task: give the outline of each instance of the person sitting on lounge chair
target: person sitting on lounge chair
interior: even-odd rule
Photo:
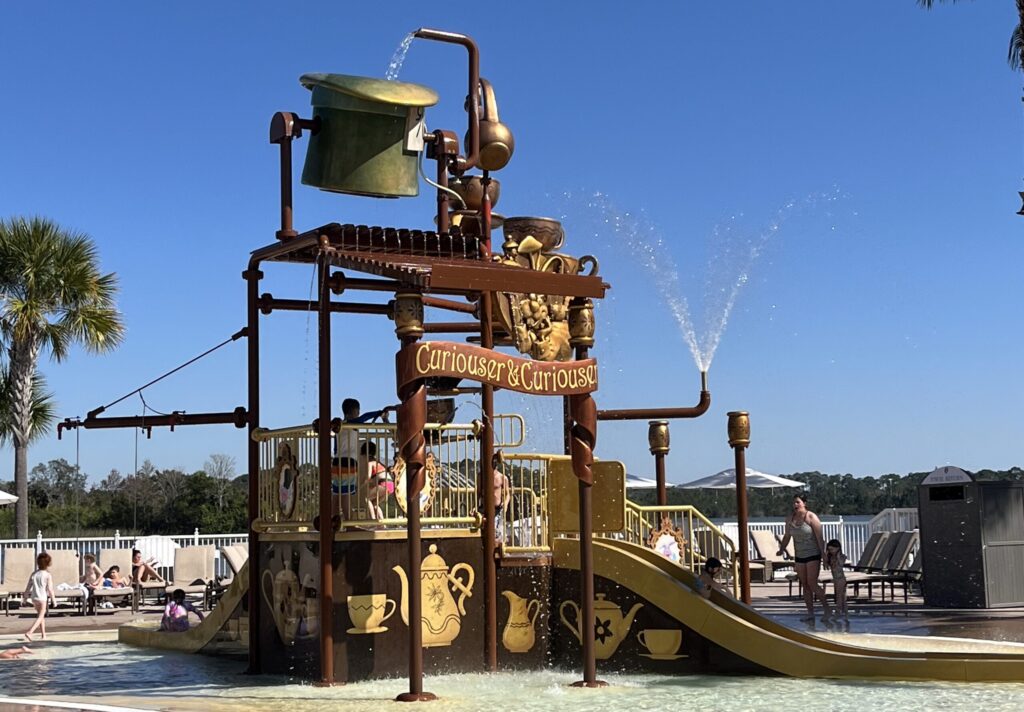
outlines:
[[[152,560],[148,561],[144,561],[140,550],[133,548],[132,557],[132,581],[135,583],[140,583],[151,580],[157,581],[163,583],[164,579],[159,574],[152,566]]]

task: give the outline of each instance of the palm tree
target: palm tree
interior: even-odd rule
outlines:
[[[1016,0],[1016,6],[1018,14],[1018,23],[1011,35],[1009,44],[1007,60],[1012,70],[1020,70],[1024,69],[1024,0]],[[935,3],[935,0],[917,0],[918,5],[922,6],[929,10]],[[939,0],[939,2],[944,2],[947,0]],[[958,0],[950,0],[950,2],[955,2]]]
[[[38,359],[46,349],[55,361],[64,360],[73,346],[80,345],[91,352],[102,352],[116,347],[123,337],[124,327],[115,305],[116,275],[100,273],[96,247],[89,236],[65,229],[49,219],[18,217],[0,221],[0,334],[7,358],[9,413],[6,417],[15,454],[16,534],[19,539],[28,537],[28,446],[34,436],[33,406],[35,402]]]

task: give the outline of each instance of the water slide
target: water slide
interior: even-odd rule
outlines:
[[[233,616],[248,592],[248,562],[246,562],[212,611],[204,613],[204,620],[187,631],[170,634],[158,631],[155,623],[132,623],[121,626],[118,630],[119,642],[128,645],[191,653],[198,652],[202,649],[222,642],[230,647],[247,646],[248,633],[244,626],[245,616]]]
[[[694,575],[654,551],[629,543],[600,539],[593,539],[594,573],[629,589],[708,640],[763,667],[784,675],[796,677],[894,680],[995,681],[1024,681],[1024,649],[1019,653],[994,645],[992,652],[929,652],[862,647],[811,635],[782,625],[762,615],[752,608],[714,591],[711,601],[693,591]],[[557,567],[579,569],[578,540],[555,540],[554,562]]]

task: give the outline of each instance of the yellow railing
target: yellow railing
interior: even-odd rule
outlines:
[[[388,423],[343,424],[335,437],[332,454],[351,457],[338,465],[348,465],[334,477],[333,510],[341,515],[347,527],[397,528],[405,526],[404,491],[397,490],[405,466],[399,464],[395,441],[397,425]],[[318,490],[319,466],[317,433],[307,426],[260,430],[252,436],[260,445],[259,508],[258,527],[280,531],[310,529],[319,510]],[[423,527],[475,528],[479,523],[476,483],[479,458],[479,422],[466,424],[428,424],[425,429],[428,455],[428,486],[425,490],[421,520]],[[522,416],[515,414],[495,414],[494,419],[495,447],[505,449],[520,447],[524,442],[525,426]],[[290,461],[295,472],[294,505],[290,514],[282,504],[280,472],[284,461]],[[519,515],[522,506],[515,496],[506,517]],[[542,505],[531,504],[531,510],[542,510]],[[542,533],[546,537],[546,516]],[[534,545],[532,534],[528,545]]]
[[[333,481],[333,510],[340,514],[346,527],[405,527],[403,489],[395,487],[404,484],[404,464],[400,463],[395,443],[396,424],[343,424],[336,436],[337,443],[333,450],[341,460]],[[264,528],[288,531],[311,527],[319,508],[318,491],[319,463],[317,434],[307,427],[257,431],[253,436],[260,444],[259,525]],[[476,473],[479,456],[478,439],[479,427],[475,424],[428,424],[425,429],[428,457],[427,475],[428,485],[424,490],[421,522],[424,527],[438,526],[468,528],[478,522],[476,512]],[[289,513],[282,507],[281,473],[289,459],[295,472],[294,510]]]
[[[505,453],[501,467],[504,475],[509,478],[511,496],[508,500],[507,511],[503,512],[502,523],[498,533],[506,554],[547,552],[551,549],[547,499],[549,462],[557,456],[540,454]]]
[[[730,569],[734,591],[738,594],[739,577],[736,547],[732,540],[697,509],[690,505],[656,506],[642,506],[626,500],[626,530],[623,537],[632,543],[649,547],[658,543],[651,540],[654,534],[662,529],[662,517],[668,517],[676,535],[684,540],[685,544],[679,552],[680,563],[693,571],[698,572],[706,559],[710,557],[718,558]],[[668,539],[661,543],[668,547],[673,536]]]

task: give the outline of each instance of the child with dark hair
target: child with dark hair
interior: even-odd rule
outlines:
[[[824,566],[831,571],[835,595],[835,602],[834,613],[836,617],[841,617],[848,622],[846,594],[847,583],[844,568],[847,558],[843,552],[841,542],[837,539],[833,539],[827,542],[824,560]]]
[[[28,581],[24,594],[24,598],[30,601],[36,611],[37,616],[31,627],[24,635],[27,641],[32,641],[32,635],[38,628],[41,632],[41,639],[46,640],[45,619],[49,601],[54,607],[56,603],[52,575],[47,571],[53,560],[48,553],[44,552],[37,555],[37,568]]]
[[[726,595],[731,595],[723,584],[716,580],[716,578],[723,568],[722,562],[718,559],[714,557],[709,557],[705,563],[702,572],[697,578],[695,584],[695,588],[696,592],[705,598],[710,598],[712,590],[716,590]]]
[[[171,632],[183,632],[189,630],[188,612],[196,613],[201,623],[204,619],[204,615],[190,602],[186,600],[184,589],[175,589],[168,601],[161,622],[159,630]]]

